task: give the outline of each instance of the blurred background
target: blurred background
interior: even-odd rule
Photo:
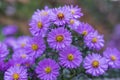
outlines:
[[[28,24],[30,19],[32,15],[36,9],[43,9],[45,5],[51,8],[67,5],[73,4],[71,5],[77,5],[82,8],[82,13],[83,11],[84,15],[85,16],[81,17],[80,21],[88,22],[90,24],[96,29],[100,32],[98,33],[104,34],[104,37],[106,42],[106,46],[116,46],[120,51],[120,0],[0,0],[0,39],[1,41],[4,37],[1,33],[2,28],[8,25],[15,25],[17,26],[19,30],[19,34],[22,35],[30,35],[29,28]],[[116,77],[120,77],[120,73],[118,69],[113,71],[109,77],[110,78]],[[109,74],[107,74],[103,76],[107,76]],[[117,74],[112,74],[115,73]]]
[[[57,7],[65,5],[71,5],[69,4],[76,5],[77,5],[82,8],[82,13],[83,11],[84,15],[80,20],[81,21],[88,22],[90,24],[102,34],[106,35],[105,36],[105,40],[108,42],[106,44],[110,45],[113,44],[118,46],[119,49],[120,43],[120,24],[120,0],[0,0],[0,31],[1,29],[1,28],[7,25],[14,25],[18,26],[19,30],[19,33],[23,35],[30,35],[28,28],[29,27],[28,24],[31,17],[33,13],[36,9],[41,9],[45,7],[43,6],[49,6],[50,8]],[[0,33],[0,38],[1,40],[2,36]]]

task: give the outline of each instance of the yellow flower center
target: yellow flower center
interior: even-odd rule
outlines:
[[[62,20],[64,18],[64,14],[62,13],[58,13],[57,18],[58,16],[58,19]]]
[[[112,62],[113,61],[117,60],[116,59],[116,58],[113,54],[111,57]]]
[[[99,66],[99,62],[96,60],[95,59],[92,63],[92,65],[95,69],[96,68]]]
[[[42,22],[38,22],[37,26],[39,27],[37,28],[42,28],[43,27]]]
[[[46,66],[45,71],[47,74],[51,72],[51,67],[47,67]],[[53,64],[53,66],[54,66],[54,65]]]
[[[38,45],[36,44],[32,44],[32,48],[33,50],[37,50],[38,49]]]
[[[83,31],[82,34],[84,36],[88,35],[87,34],[87,31]]]
[[[22,64],[17,63],[19,64],[16,64],[16,66],[20,66]]]
[[[92,41],[94,43],[98,42],[97,41],[97,38],[93,38]]]
[[[62,42],[64,38],[62,35],[58,35],[57,37],[56,35],[56,41],[58,42]]]
[[[67,58],[68,58],[69,61],[72,61],[74,58],[73,54],[69,54]]]
[[[22,42],[21,47],[25,47],[25,45],[27,44],[23,43]]]
[[[23,59],[26,58],[26,54],[22,54],[21,56]]]
[[[70,13],[75,14],[75,11],[73,10],[70,11],[72,12]]]
[[[45,11],[41,13],[41,15],[46,16],[48,15],[48,12]]]
[[[13,79],[16,80],[20,79],[19,78],[19,74],[18,73],[14,73],[13,75]]]
[[[72,18],[70,21],[70,24],[74,24],[74,20]]]

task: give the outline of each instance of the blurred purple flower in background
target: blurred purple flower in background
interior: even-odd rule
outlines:
[[[14,59],[14,61],[20,60],[21,63],[20,64],[24,66],[28,67],[33,64],[34,64],[34,57],[32,57],[26,53],[28,52],[24,50],[26,49],[22,49],[18,48],[20,49],[15,50],[13,56],[12,54],[12,59]],[[28,63],[28,61],[29,61],[29,62]],[[14,62],[13,61],[13,63],[14,63]]]
[[[9,26],[5,26],[2,30],[2,34],[5,36],[10,36],[15,35],[18,31],[18,30],[17,26],[13,25],[7,25]]]
[[[5,44],[0,42],[0,60],[4,60],[6,58],[9,53],[9,51],[6,45]]]
[[[111,36],[111,39],[108,41],[107,46],[114,47],[118,48],[120,51],[120,24],[117,24],[115,27],[115,28]]]
[[[28,44],[26,43],[32,38],[29,36],[20,36],[19,38],[18,36],[16,43],[17,47],[15,48],[26,48],[24,47]]]
[[[17,46],[16,42],[16,38],[14,37],[6,37],[3,41],[7,46],[13,48],[14,50]]]
[[[120,68],[120,59],[119,55],[120,57],[120,52],[115,48],[107,48],[103,53],[103,54],[106,59],[108,63],[111,68]]]

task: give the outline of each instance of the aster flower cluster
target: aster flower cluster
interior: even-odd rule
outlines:
[[[8,37],[8,35],[0,44],[0,65],[1,63],[0,69],[4,74],[4,80],[80,80],[76,77],[78,76],[82,73],[90,78],[93,76],[97,76],[104,75],[108,69],[119,69],[120,67],[120,51],[115,48],[112,48],[108,47],[101,55],[99,52],[104,46],[104,36],[102,35],[89,24],[84,22],[82,22],[79,20],[83,15],[80,8],[77,6],[70,5],[72,6],[66,6],[55,8],[48,8],[47,6],[43,9],[41,10],[37,9],[32,16],[32,17],[29,24],[29,29],[33,37],[29,36],[21,36],[17,38],[12,36]],[[12,33],[13,32],[9,33],[9,29],[7,34],[5,34],[5,36],[9,34],[11,35]],[[13,33],[15,32],[14,30]]]

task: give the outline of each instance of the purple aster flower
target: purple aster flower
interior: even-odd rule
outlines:
[[[57,80],[57,76],[59,75],[59,66],[54,60],[50,59],[45,59],[41,61],[40,61],[36,69],[36,73],[37,73],[39,78],[42,80]]]
[[[37,17],[35,16],[39,16],[46,17],[48,20],[50,16],[51,9],[48,8],[48,6],[45,6],[45,8],[41,10],[37,9],[37,11],[35,11],[32,17],[33,18]]]
[[[6,71],[4,76],[4,80],[28,80],[27,75],[27,69],[23,67],[19,66],[21,67],[15,66],[10,67],[7,71]]]
[[[82,36],[86,36],[90,33],[94,31],[94,30],[91,25],[87,24],[89,23],[84,23],[82,22],[78,27],[76,30],[76,32],[79,32],[77,33],[84,35]]]
[[[9,47],[16,48],[17,46],[16,42],[16,38],[14,37],[7,37],[2,41]]]
[[[5,44],[0,42],[0,61],[1,59],[5,59],[5,58],[9,53],[9,52],[6,45]]]
[[[18,30],[16,26],[14,25],[7,25],[9,26],[5,26],[2,30],[2,34],[5,36],[7,36],[16,34]]]
[[[120,59],[119,55],[120,57],[120,52],[115,48],[107,48],[103,53],[104,56],[107,60],[109,66],[113,68],[120,68]]]
[[[60,8],[56,8],[51,11],[50,20],[51,18],[51,20],[54,24],[59,26],[60,25],[65,25],[68,21],[69,23],[69,21],[71,17],[71,16],[67,8],[65,7],[58,7]]]
[[[27,54],[26,53],[28,52],[24,50],[26,49],[17,49],[16,51],[15,49],[14,55],[13,53],[12,59],[14,59],[14,61],[21,60],[20,63],[21,61],[20,65],[21,64],[24,66],[30,67],[29,66],[33,64],[34,64],[34,58]]]
[[[82,61],[82,58],[81,53],[76,47],[72,46],[65,48],[59,53],[60,57],[59,60],[60,60],[60,64],[65,67],[68,68],[75,68],[79,67]]]
[[[64,6],[67,7],[67,8],[71,14],[73,18],[79,18],[84,15],[83,14],[81,11],[81,8],[80,8],[77,6],[74,7],[73,5],[69,6]]]
[[[83,62],[83,65],[86,70],[86,73],[90,74],[94,76],[98,76],[104,74],[107,69],[108,69],[108,65],[106,59],[100,55],[98,54],[88,54],[88,56],[86,56]]]
[[[26,46],[25,47],[26,52],[27,50],[27,54],[31,56],[36,58],[41,56],[45,50],[46,48],[46,46],[45,46],[43,38],[39,36],[35,36],[37,37],[33,37],[32,39],[28,39],[30,40],[28,41]]]
[[[31,40],[31,37],[27,36],[20,36],[17,40],[17,48],[25,48],[26,45],[30,38]]]
[[[51,48],[59,50],[64,48],[70,45],[72,41],[72,37],[70,32],[66,29],[62,27],[54,29],[48,34],[48,39],[47,40]]]
[[[43,37],[45,36],[47,31],[50,24],[48,18],[47,20],[47,16],[46,18],[38,15],[39,16],[34,16],[34,18],[32,18],[30,24],[29,22],[30,27],[31,28],[29,28],[32,35],[34,36],[38,36],[39,35]]]
[[[8,61],[10,67],[11,66],[21,66],[23,62],[20,58],[16,59],[15,57],[13,58]]]
[[[35,59],[32,57],[30,57],[26,59],[22,64],[24,66],[28,68],[32,66],[35,62]]]
[[[70,19],[68,23],[69,27],[74,30],[77,30],[79,26],[81,23],[79,20],[74,19]]]
[[[91,48],[89,49],[94,49],[99,50],[104,46],[104,42],[103,35],[99,35],[97,31],[96,31],[89,33],[85,38],[85,40],[84,40],[87,47]]]
[[[7,64],[8,63],[4,62],[4,60],[0,60],[0,71],[5,71],[7,68]]]

